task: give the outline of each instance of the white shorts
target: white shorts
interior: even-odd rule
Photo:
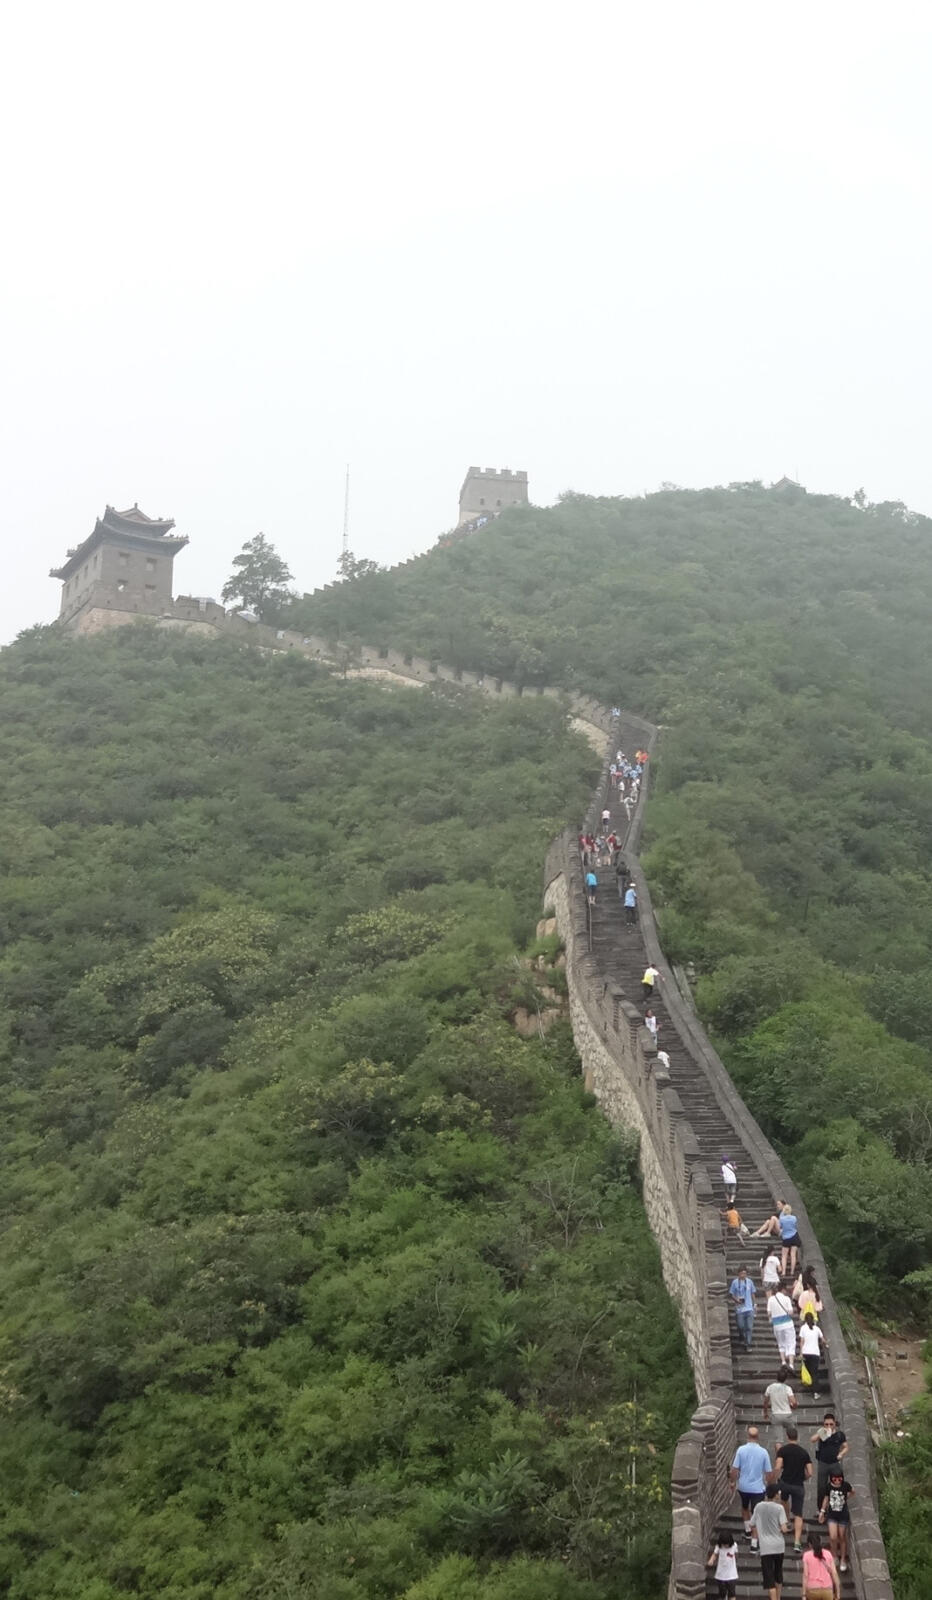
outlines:
[[[792,1323],[787,1323],[774,1326],[773,1331],[780,1355],[790,1360],[795,1359],[796,1347],[796,1332]]]

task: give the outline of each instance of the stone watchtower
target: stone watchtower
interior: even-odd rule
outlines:
[[[172,612],[172,568],[174,555],[189,542],[186,536],[172,535],[174,520],[149,518],[136,506],[122,513],[107,505],[103,518],[98,519],[90,536],[80,545],[68,551],[65,563],[49,575],[63,581],[59,621],[75,632],[85,632],[131,620],[134,615],[160,616]]]
[[[528,504],[528,475],[526,471],[470,467],[468,471],[460,493],[458,527],[483,517],[495,517],[508,506]]]

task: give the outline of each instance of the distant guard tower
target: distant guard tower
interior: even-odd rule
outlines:
[[[495,517],[508,506],[528,504],[528,475],[526,471],[470,467],[460,491],[458,528],[481,519]]]
[[[130,621],[134,615],[160,616],[171,613],[173,600],[173,558],[189,542],[186,536],[172,535],[174,520],[149,518],[136,505],[121,513],[108,505],[86,541],[68,551],[65,563],[49,575],[63,581],[59,621],[75,632],[90,632],[106,626]]]

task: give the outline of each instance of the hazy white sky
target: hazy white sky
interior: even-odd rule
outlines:
[[[927,387],[932,363],[932,125],[928,105],[932,8],[925,0],[809,0],[755,5],[746,0],[477,1],[459,10],[423,0],[243,4],[225,1],[50,0],[6,10],[0,69],[2,248],[0,252],[0,504],[5,574],[0,639],[57,614],[59,585],[46,576],[109,503],[173,517],[192,542],[176,563],[176,591],[217,594],[241,543],[261,528],[286,557],[302,590],[331,578],[340,549],[344,463],[352,463],[351,547],[386,563],[423,549],[455,521],[458,488],[469,463],[528,469],[532,500],[547,504],[563,489],[635,494],[669,479],[689,486],[796,471],[809,487],[901,499],[932,513]]]

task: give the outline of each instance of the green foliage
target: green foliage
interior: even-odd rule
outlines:
[[[456,1592],[483,1600],[605,1600],[620,1585],[637,1600],[660,1600],[668,1561],[669,1513],[659,1492],[692,1398],[684,1347],[637,1194],[636,1149],[614,1135],[583,1092],[567,1026],[524,1043],[500,1017],[501,980],[536,920],[540,863],[550,836],[587,801],[592,754],[549,701],[517,707],[443,689],[400,695],[227,643],[128,629],[87,641],[34,632],[1,656],[3,791],[0,797],[0,1102],[3,1114],[0,1255],[0,1589],[14,1600],[269,1600],[312,1593],[341,1600]]]

